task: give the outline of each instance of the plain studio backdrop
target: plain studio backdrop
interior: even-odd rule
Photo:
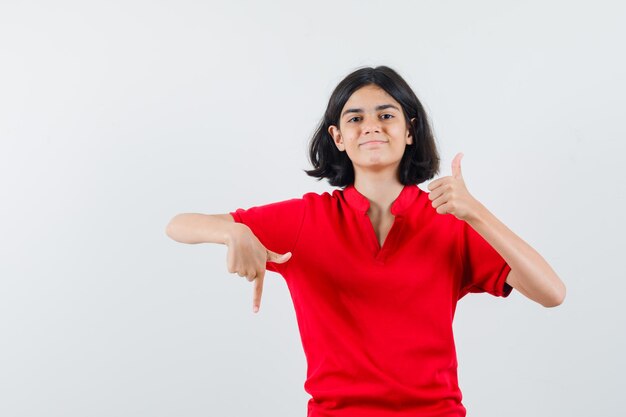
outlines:
[[[0,4],[0,223],[0,416],[305,416],[308,395],[304,390],[306,365],[289,290],[281,275],[267,271],[260,312],[252,314],[252,283],[226,270],[227,246],[212,244],[186,245],[167,238],[164,227],[175,214],[186,212],[221,213],[334,189],[308,176],[307,146],[335,86],[345,75],[362,66],[389,65],[409,82],[429,113],[442,157],[440,177],[450,175],[454,154],[463,152],[462,168],[468,191],[547,260],[567,285],[567,298],[559,308],[545,308],[515,291],[506,299],[470,293],[459,302],[454,323],[460,386],[469,417],[622,416],[626,315],[623,310],[625,210],[625,61],[623,50],[625,6],[619,1],[475,1],[215,2],[199,1],[39,2],[3,0]]]

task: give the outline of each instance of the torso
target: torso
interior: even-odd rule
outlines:
[[[367,213],[367,199],[349,187],[342,197],[341,191],[320,195],[306,194],[306,210],[297,210],[297,221],[287,224],[282,219],[289,212],[275,210],[259,218],[259,228],[264,230],[269,242],[277,236],[285,236],[283,245],[273,245],[285,251],[293,249],[293,258],[280,265],[291,293],[309,369],[304,389],[310,394],[309,415],[317,417],[338,414],[361,416],[389,410],[388,415],[465,415],[457,382],[455,350],[452,323],[462,275],[462,267],[458,249],[456,218],[437,215],[426,195],[416,187],[405,187],[392,215],[390,207],[374,207]],[[266,219],[272,219],[280,226],[277,234]],[[402,403],[402,413],[396,409]]]

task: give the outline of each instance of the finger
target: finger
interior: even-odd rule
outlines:
[[[260,310],[260,304],[263,288],[264,277],[264,273],[260,273],[253,282],[254,289],[253,290],[253,312],[256,313]]]
[[[435,209],[438,214],[449,214],[451,209],[452,209],[451,203],[447,196],[444,194],[438,198],[433,201],[432,205]]]
[[[461,160],[464,154],[462,153],[457,153],[455,157],[452,162],[452,172],[454,177],[457,178],[462,178],[461,165]]]
[[[428,198],[433,201],[435,200],[445,193],[450,190],[449,184],[452,177],[448,176],[440,179],[442,180],[437,187],[435,187],[432,191],[428,193]]]
[[[428,184],[427,188],[431,191],[435,189],[441,185],[443,177],[438,179],[433,181]]]
[[[267,250],[267,261],[277,263],[283,263],[287,261],[291,258],[292,254],[291,252],[288,252],[284,254],[278,254],[269,250]]]
[[[449,214],[449,204],[447,203],[445,204],[443,204],[437,207],[436,212],[443,215]]]
[[[429,193],[428,194],[428,198],[432,201],[434,201],[440,197],[446,191],[442,188],[444,187],[439,187],[439,188]]]
[[[452,178],[452,176],[445,176],[431,182],[427,187],[430,191],[432,191],[449,182]]]
[[[432,191],[433,191],[442,186],[448,183],[449,183],[452,178],[451,176],[446,176],[438,179],[432,182],[428,185],[428,188]]]
[[[432,204],[433,208],[437,209],[437,212],[441,213],[440,208],[444,205],[448,203],[448,199],[445,194],[443,194],[433,200]]]

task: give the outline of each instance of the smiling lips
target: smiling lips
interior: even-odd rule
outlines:
[[[378,144],[387,143],[387,141],[377,140],[373,140],[371,141],[365,142],[360,145],[373,144]]]

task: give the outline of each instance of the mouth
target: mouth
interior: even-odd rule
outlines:
[[[371,145],[377,144],[381,144],[386,143],[389,141],[377,140],[371,140],[373,141],[368,141],[360,144],[359,146],[369,144],[373,144]]]

